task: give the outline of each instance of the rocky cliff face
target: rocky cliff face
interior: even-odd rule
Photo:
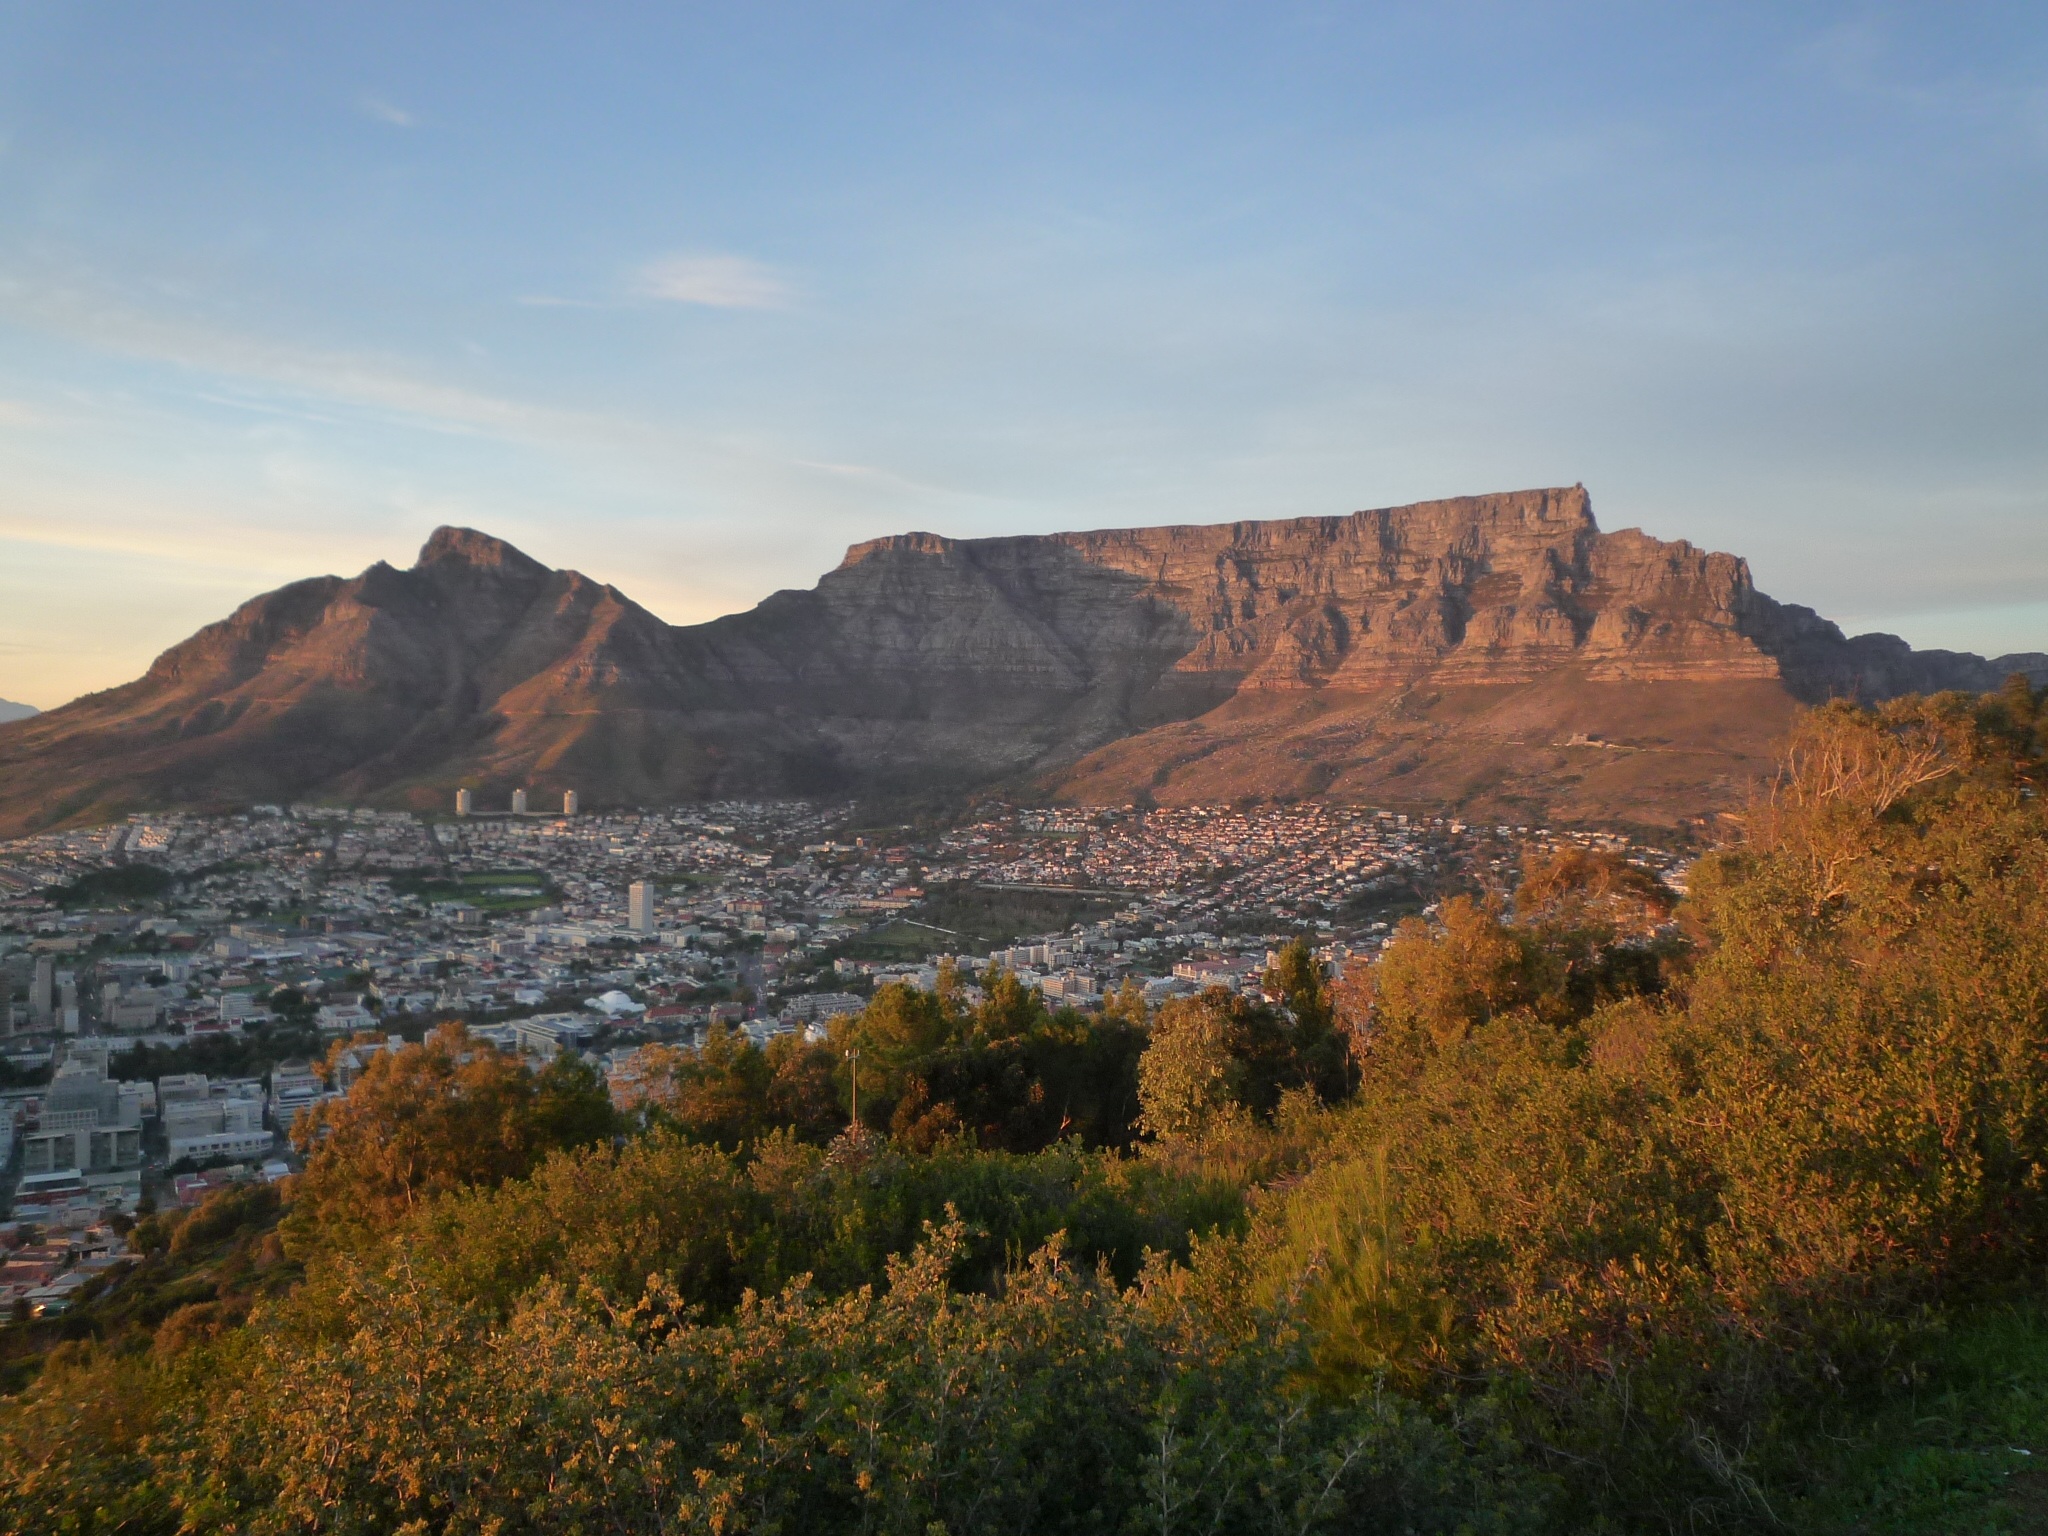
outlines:
[[[1996,684],[2014,668],[2048,680],[2048,657],[1981,658],[1915,651],[1886,635],[1846,639],[1831,623],[1757,593],[1742,560],[1631,532],[1600,533],[1583,488],[1455,499],[1339,517],[970,540],[914,533],[859,545],[812,590],[777,593],[752,611],[684,629],[667,625],[617,591],[469,530],[440,529],[408,571],[378,564],[354,579],[314,578],[263,596],[164,654],[141,680],[0,730],[0,833],[151,807],[322,797],[437,805],[458,781],[496,790],[577,786],[588,806],[712,795],[1011,785],[1091,799],[1309,793],[1642,819],[1739,795],[1797,700]],[[1606,756],[1575,767],[1590,741]]]
[[[1744,560],[1629,531],[1601,533],[1583,486],[1455,499],[1325,518],[1063,534],[1045,538],[950,541],[919,533],[857,545],[837,575],[877,559],[945,560],[1052,573],[1065,549],[1091,568],[1119,572],[1133,583],[1128,592],[1180,614],[1196,638],[1173,670],[1236,689],[1377,689],[1430,677],[1445,683],[1523,684],[1570,665],[1589,681],[1783,680],[1802,696],[1887,695],[1924,688],[1996,686],[2002,664],[1946,652],[1915,652],[1891,636],[1868,636],[1852,642],[1810,610],[1786,607],[1755,591]]]

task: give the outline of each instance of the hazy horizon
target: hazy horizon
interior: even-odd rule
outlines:
[[[1603,529],[1632,527],[1747,557],[1760,589],[1861,630],[1990,655],[2048,647],[2048,20],[2037,8],[1727,7],[1101,7],[584,9],[48,8],[0,2],[0,697],[44,707],[136,677],[163,648],[286,580],[409,559],[436,523],[471,524],[618,587],[672,623],[694,623],[814,581],[854,541],[919,528],[957,536],[1316,515],[1536,485],[1586,483]]]

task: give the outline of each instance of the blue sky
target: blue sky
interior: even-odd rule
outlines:
[[[1440,495],[1585,481],[1601,520],[1746,554],[1763,589],[1859,627],[1975,650],[2048,649],[2048,8],[2036,5],[747,5],[0,4],[0,695],[45,706],[137,674],[157,651],[256,592],[297,576],[408,560],[434,524],[463,521],[611,581],[674,622],[700,620],[816,579],[853,540],[916,527],[957,534],[1334,513]]]

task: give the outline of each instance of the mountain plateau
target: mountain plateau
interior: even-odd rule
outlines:
[[[2048,655],[1985,659],[1859,635],[1756,591],[1743,560],[1630,530],[1601,533],[1582,486],[1468,497],[1331,517],[973,539],[912,533],[859,544],[811,590],[777,592],[750,611],[691,626],[670,626],[619,591],[468,529],[438,529],[411,567],[300,581],[257,598],[163,654],[139,680],[0,727],[0,836],[149,809],[313,800],[442,808],[461,784],[500,804],[514,787],[577,789],[588,808],[725,796],[1009,792],[1096,804],[1323,795],[1492,818],[1661,823],[1739,803],[1800,703],[1996,685],[2013,670],[2048,682]]]

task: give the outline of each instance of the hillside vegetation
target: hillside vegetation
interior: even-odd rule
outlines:
[[[532,1079],[448,1031],[390,1056],[302,1133],[310,1157],[272,1241],[242,1237],[270,1280],[139,1325],[135,1309],[65,1344],[0,1412],[0,1527],[74,1532],[1337,1532],[2028,1529],[2048,1500],[2023,1469],[2048,1435],[2048,1322],[2035,1305],[2048,1248],[2048,832],[2043,699],[2019,683],[1984,701],[1953,695],[1805,714],[1740,846],[1702,860],[1684,903],[1625,863],[1573,851],[1528,865],[1516,890],[1405,922],[1378,963],[1327,986],[1304,948],[1280,956],[1269,1007],[1215,993],[1148,1011],[1128,992],[1095,1019],[1051,1011],[1008,976],[885,990],[823,1042],[714,1040],[701,1056],[649,1057],[639,1103],[615,1121],[596,1080],[564,1067]],[[163,1265],[181,1253],[176,1219],[157,1218]],[[850,1124],[852,1051],[860,1051],[860,1123]]]

